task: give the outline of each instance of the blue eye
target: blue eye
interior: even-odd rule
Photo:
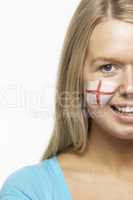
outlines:
[[[103,65],[99,67],[100,71],[107,73],[106,72],[108,73],[109,71],[109,73],[115,71],[111,69],[113,69],[113,65],[111,64],[105,64],[107,65]]]

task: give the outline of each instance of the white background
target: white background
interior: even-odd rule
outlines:
[[[80,0],[60,0],[56,1],[52,0],[19,0],[1,0],[0,3],[0,188],[8,175],[9,175],[17,169],[27,165],[37,163],[40,159],[48,143],[53,126],[54,100],[54,89],[57,69],[64,37],[72,15],[76,8]]]

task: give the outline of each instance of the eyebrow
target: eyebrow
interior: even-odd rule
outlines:
[[[122,61],[119,60],[111,57],[98,57],[94,58],[91,62],[91,66],[92,65],[99,61],[106,62],[106,61],[110,62],[114,62],[120,64],[122,64]]]

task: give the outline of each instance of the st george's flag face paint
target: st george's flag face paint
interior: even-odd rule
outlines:
[[[93,105],[91,104],[96,105],[106,105],[107,103],[113,95],[114,94],[116,89],[118,85],[118,83],[116,83],[116,81],[99,80],[98,80],[94,80],[96,81],[88,81],[85,86],[85,92],[87,103]]]

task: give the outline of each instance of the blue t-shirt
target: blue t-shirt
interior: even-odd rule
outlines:
[[[3,185],[1,190],[0,193],[0,200],[72,200],[72,197],[67,184],[62,170],[59,161],[55,155],[54,157],[47,159],[44,160],[36,164],[23,167],[19,169],[13,173],[9,176],[8,177]]]

